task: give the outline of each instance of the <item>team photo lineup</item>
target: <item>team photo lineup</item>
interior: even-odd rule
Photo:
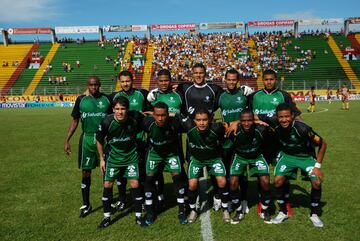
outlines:
[[[239,86],[240,74],[235,68],[227,70],[224,77],[225,89],[212,83],[206,83],[206,67],[201,63],[195,63],[191,68],[193,81],[173,85],[170,71],[162,68],[157,74],[158,88],[149,91],[133,88],[133,74],[127,70],[120,72],[118,79],[122,90],[107,95],[100,92],[101,80],[95,76],[90,76],[87,81],[87,91],[77,98],[71,114],[72,120],[65,141],[64,150],[67,155],[71,154],[70,140],[80,123],[82,132],[79,143],[78,163],[82,172],[81,189],[83,204],[80,209],[80,218],[84,218],[92,212],[91,200],[98,197],[90,197],[91,175],[94,168],[99,167],[103,177],[103,218],[98,227],[104,228],[112,224],[111,214],[125,209],[127,183],[131,190],[132,204],[135,215],[135,224],[145,227],[151,225],[156,225],[156,220],[167,199],[164,195],[164,173],[170,173],[178,207],[177,219],[181,225],[195,223],[201,211],[198,197],[201,178],[209,176],[213,192],[213,210],[222,212],[222,220],[226,223],[237,224],[244,219],[249,211],[247,196],[249,192],[256,192],[259,198],[257,210],[260,220],[268,224],[280,224],[293,215],[290,199],[290,180],[296,179],[299,169],[303,180],[311,183],[309,218],[313,225],[320,228],[324,226],[320,218],[321,183],[323,176],[321,166],[326,150],[326,141],[302,120],[301,112],[287,92],[277,89],[277,73],[269,68],[262,73],[264,88],[254,92],[249,86]],[[257,177],[258,188],[248,190],[248,177]],[[270,202],[276,202],[279,210],[272,216],[269,211]],[[114,198],[113,190],[114,182],[118,188],[118,199]],[[216,120],[214,114],[220,108],[221,118]],[[270,166],[274,168],[274,173],[270,175]],[[182,134],[186,139],[185,145],[182,141]],[[269,179],[274,174],[273,184]],[[269,189],[273,185],[273,194]]]

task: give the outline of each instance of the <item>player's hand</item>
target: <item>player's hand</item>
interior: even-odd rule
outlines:
[[[145,116],[149,116],[153,114],[153,112],[151,111],[146,111],[141,113]]]
[[[156,88],[152,90],[148,93],[147,98],[147,100],[150,102],[152,102],[156,100],[156,95],[158,91],[159,93],[159,89],[157,88]]]
[[[234,133],[235,136],[236,134],[238,129],[239,121],[232,121],[234,122],[230,122],[230,124],[226,130],[226,136],[228,137],[232,134],[230,133]]]
[[[254,91],[251,87],[244,85],[240,86],[240,87],[243,91],[245,96],[248,96],[254,92]]]
[[[178,85],[179,84],[174,84],[173,86],[172,84],[172,89],[173,91],[177,91]]]
[[[265,122],[260,120],[256,120],[255,123],[256,124],[268,127],[269,125],[269,124]]]
[[[312,173],[310,174],[317,176],[321,183],[322,181],[323,183],[324,175],[320,168],[314,167]]]
[[[71,153],[71,147],[69,142],[67,141],[65,141],[64,146],[64,150],[65,154],[69,156]]]
[[[106,168],[105,164],[105,160],[103,158],[100,162],[100,170],[103,175],[104,175]]]

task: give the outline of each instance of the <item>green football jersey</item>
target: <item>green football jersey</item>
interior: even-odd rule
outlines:
[[[100,93],[94,96],[90,95],[88,96],[82,95],[77,98],[71,116],[76,119],[80,119],[82,124],[82,131],[87,134],[96,133],[99,125],[106,115],[112,112],[111,110],[111,106],[110,102],[108,98],[105,94]]]
[[[218,104],[221,110],[221,115],[224,122],[231,122],[239,119],[241,111],[247,107],[247,99],[242,90],[238,89],[235,89],[237,90],[231,92],[227,91],[223,92],[219,97]]]
[[[155,95],[155,101],[151,102],[151,103],[154,107],[154,105],[159,102],[163,102],[168,105],[169,109],[169,113],[173,113],[180,114],[182,102],[180,95],[178,93],[171,91],[167,92],[157,92]]]
[[[137,155],[136,136],[140,129],[138,123],[139,120],[130,116],[123,122],[120,122],[115,119],[114,114],[110,114],[102,121],[98,129],[96,136],[97,141],[103,144],[106,142],[110,149],[109,156],[107,162],[113,166],[122,166],[130,164],[134,161],[133,155]]]
[[[129,110],[142,111],[140,112],[145,111],[146,107],[146,96],[148,95],[141,90],[134,89],[128,94],[123,91],[118,92],[113,94],[113,96],[112,100],[120,96],[122,96],[126,97],[129,101]]]
[[[255,114],[270,117],[274,116],[276,111],[277,106],[282,103],[290,103],[292,102],[291,98],[288,93],[276,89],[271,92],[267,92],[267,91],[263,89],[256,92],[251,96],[249,105],[252,109]]]

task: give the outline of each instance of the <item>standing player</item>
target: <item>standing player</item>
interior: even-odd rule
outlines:
[[[345,85],[347,84],[343,84],[342,89],[341,87],[341,92],[342,108],[344,110],[349,110],[349,90],[347,86]]]
[[[328,87],[326,92],[328,103],[331,104],[331,98],[332,92],[330,88],[331,87]]]
[[[315,99],[316,95],[315,92],[315,88],[316,87],[312,86],[310,91],[309,92],[309,104],[310,104],[308,108],[307,109],[308,112],[313,112],[311,113],[315,112]]]
[[[264,140],[267,132],[265,126],[255,125],[254,120],[254,115],[252,111],[247,108],[240,113],[240,125],[237,132],[231,135],[230,136],[234,144],[235,154],[233,158],[230,170],[230,195],[232,199],[238,199],[236,192],[239,186],[239,177],[243,176],[249,165],[250,176],[254,175],[258,177],[260,188],[260,201],[262,205],[261,216],[265,223],[271,223],[271,218],[268,209],[270,202],[270,194],[269,167],[264,157],[261,153]],[[244,216],[244,212],[240,206],[231,221],[232,224],[237,224]]]
[[[323,227],[323,223],[318,216],[320,207],[321,191],[321,184],[322,174],[320,170],[327,146],[325,142],[317,133],[313,131],[311,127],[300,121],[296,121],[292,107],[284,103],[278,106],[276,111],[277,123],[273,125],[274,131],[281,144],[281,151],[279,154],[279,160],[275,168],[275,178],[274,182],[275,190],[275,195],[278,201],[280,212],[271,222],[275,224],[279,224],[288,218],[288,214],[285,204],[285,200],[284,184],[287,176],[291,175],[293,170],[299,168],[305,172],[306,172],[311,181],[311,208],[310,219],[315,227]],[[315,153],[315,147],[319,146],[317,156]]]
[[[249,106],[255,114],[255,121],[263,121],[266,117],[270,118],[275,116],[277,106],[282,103],[288,103],[294,110],[296,117],[300,116],[300,112],[297,108],[291,97],[288,93],[277,88],[277,76],[275,70],[268,69],[263,72],[263,77],[264,89],[259,90],[251,95],[249,99]],[[275,164],[275,160],[279,150],[279,144],[276,138],[270,133],[267,137],[265,141],[264,149],[263,154],[268,163],[271,163]],[[285,184],[287,190],[286,199],[286,205],[289,210],[289,215],[291,215],[291,206],[289,200],[288,200],[290,192],[290,185],[288,181]],[[258,211],[259,215],[261,210],[261,205],[259,205]]]
[[[179,207],[178,216],[180,224],[184,224],[188,223],[185,211],[184,194],[185,196],[185,186],[182,178],[180,174],[182,170],[179,154],[183,149],[179,149],[178,140],[179,133],[181,129],[181,123],[179,117],[169,117],[168,106],[162,102],[158,102],[154,105],[153,116],[144,118],[144,129],[148,134],[148,138],[150,143],[146,158],[146,175],[147,173],[145,184],[145,207],[146,211],[145,220],[145,224],[149,225],[154,222],[154,216],[153,199],[155,191],[155,176],[158,172],[162,175],[163,170],[171,173]]]
[[[234,69],[229,69],[225,74],[225,78],[226,90],[222,93],[220,95],[218,99],[218,105],[220,108],[223,122],[229,123],[239,119],[240,114],[247,106],[247,98],[244,94],[243,90],[237,87],[238,83],[239,83],[240,75],[238,71]],[[240,192],[241,190],[240,198],[232,198],[232,202],[229,208],[230,212],[235,209],[237,209],[241,203],[243,213],[248,212],[246,197],[248,184],[246,175],[241,175],[239,180],[240,184]],[[227,178],[229,178],[231,162],[234,154],[234,150],[232,141],[230,139],[226,139],[223,147],[223,151],[222,160],[225,165],[227,173]]]
[[[129,71],[126,70],[119,73],[118,81],[120,81],[121,91],[112,93],[109,97],[113,100],[120,96],[126,97],[129,101],[129,110],[134,111],[145,112],[151,109],[151,107],[146,98],[148,94],[148,91],[143,89],[137,89],[133,88],[133,74]],[[145,175],[145,166],[144,161],[146,150],[146,144],[144,134],[145,133],[141,132],[136,136],[138,149],[140,156],[139,155],[140,160],[139,164],[140,172],[140,181],[144,181]],[[117,184],[119,192],[119,199],[116,204],[117,209],[120,211],[125,208],[126,192],[126,188],[127,180],[124,178],[117,180]]]
[[[99,158],[96,149],[96,142],[95,135],[99,125],[108,112],[109,114],[111,110],[111,105],[107,96],[99,91],[101,85],[99,77],[94,76],[90,76],[87,81],[87,89],[88,95],[82,95],[77,98],[71,115],[73,119],[70,125],[64,144],[64,150],[67,155],[71,154],[70,140],[77,128],[80,119],[81,120],[82,126],[82,133],[79,142],[79,148],[78,163],[79,167],[82,171],[82,180],[81,185],[83,204],[80,209],[80,217],[82,218],[87,216],[91,212],[92,208],[90,204],[90,197],[89,199],[91,180],[91,170],[98,166]]]
[[[202,175],[203,168],[206,167],[209,172],[209,174],[215,176],[218,188],[218,194],[221,198],[221,204],[223,211],[223,219],[226,223],[230,221],[230,216],[228,210],[228,192],[226,184],[226,170],[221,158],[221,146],[223,145],[225,129],[222,123],[210,123],[210,113],[205,109],[198,109],[195,113],[194,121],[189,119],[183,124],[186,131],[187,131],[188,145],[190,149],[190,162],[188,170],[189,184],[189,189],[188,194],[189,200],[189,204],[191,211],[187,220],[191,223],[195,222],[198,215],[196,209],[196,202],[199,179]]]
[[[139,158],[136,145],[136,135],[140,130],[138,122],[143,119],[138,116],[138,112],[131,116],[129,112],[129,101],[126,97],[120,96],[114,100],[112,105],[114,113],[107,116],[105,118],[101,123],[98,131],[96,135],[97,147],[100,157],[100,167],[104,177],[104,185],[102,201],[103,201],[104,213],[104,217],[102,221],[99,225],[99,228],[105,228],[111,224],[110,216],[111,212],[112,190],[113,183],[118,177],[122,177],[128,179],[130,183],[132,193],[136,220],[136,224],[143,225],[141,215],[143,199],[142,193],[139,187],[139,173],[138,162]],[[105,140],[110,149],[105,164],[104,153],[104,148]]]

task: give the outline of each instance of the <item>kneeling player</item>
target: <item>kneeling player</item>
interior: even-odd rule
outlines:
[[[235,135],[230,135],[230,139],[234,142],[235,154],[230,169],[230,195],[233,203],[238,203],[239,197],[237,193],[237,190],[239,186],[239,176],[243,176],[247,171],[247,167],[249,166],[250,176],[255,175],[257,176],[260,183],[260,198],[262,210],[260,215],[265,223],[271,223],[271,218],[268,211],[270,201],[269,180],[269,167],[265,159],[261,153],[261,148],[264,140],[264,136],[267,132],[265,126],[255,125],[254,120],[254,115],[252,111],[248,109],[246,109],[240,113],[240,125]],[[233,224],[237,224],[244,216],[244,212],[241,208],[247,208],[240,205],[237,209],[235,215],[230,222]]]
[[[163,175],[162,170],[170,172],[173,180],[174,187],[176,191],[179,209],[178,216],[180,224],[184,224],[188,223],[185,211],[184,194],[185,196],[185,186],[180,175],[181,171],[181,164],[179,154],[182,150],[179,149],[178,138],[181,124],[179,117],[169,117],[168,107],[164,102],[159,102],[154,105],[153,116],[144,118],[144,125],[143,129],[148,133],[149,144],[150,144],[147,154],[146,161],[146,175],[147,173],[145,184],[145,207],[146,211],[145,220],[145,224],[149,225],[154,222],[154,214],[153,199],[156,187],[155,186],[155,175],[158,174]]]
[[[303,171],[306,172],[311,181],[311,208],[310,219],[315,227],[323,227],[323,223],[318,216],[321,196],[321,183],[322,173],[320,169],[326,149],[326,144],[324,140],[307,125],[300,121],[294,120],[294,114],[290,106],[286,104],[280,104],[276,110],[277,123],[273,125],[275,133],[281,144],[281,151],[278,157],[279,160],[275,168],[275,195],[278,201],[280,212],[272,221],[272,223],[279,224],[288,218],[287,210],[284,204],[284,190],[283,186],[287,176],[292,174],[291,173],[294,169],[299,168]],[[315,153],[315,146],[319,146],[317,156]]]
[[[189,190],[188,192],[189,204],[191,211],[188,220],[191,223],[195,222],[198,215],[196,209],[196,202],[199,179],[202,175],[202,170],[205,166],[210,174],[216,177],[217,184],[219,188],[218,190],[221,200],[221,204],[223,211],[223,219],[226,223],[230,221],[230,216],[228,210],[228,191],[226,185],[226,170],[221,158],[221,149],[225,133],[225,129],[222,123],[209,123],[210,115],[208,111],[204,109],[200,109],[195,112],[194,123],[189,118],[186,125],[187,136],[191,155],[190,158],[190,162],[188,170],[189,182]]]
[[[104,217],[102,221],[99,225],[100,228],[104,228],[110,225],[110,221],[112,194],[112,188],[115,180],[119,177],[124,177],[128,179],[132,189],[132,193],[136,218],[136,224],[142,225],[141,213],[142,211],[142,193],[139,187],[138,178],[139,180],[138,156],[136,145],[136,135],[139,131],[138,122],[137,118],[132,117],[128,114],[129,102],[127,98],[122,96],[117,98],[113,101],[113,108],[114,114],[108,115],[102,122],[97,133],[97,147],[100,157],[100,166],[101,170],[104,175],[104,185],[102,201],[103,201],[104,213]],[[104,154],[103,147],[105,140],[110,147],[110,152],[105,166]]]

